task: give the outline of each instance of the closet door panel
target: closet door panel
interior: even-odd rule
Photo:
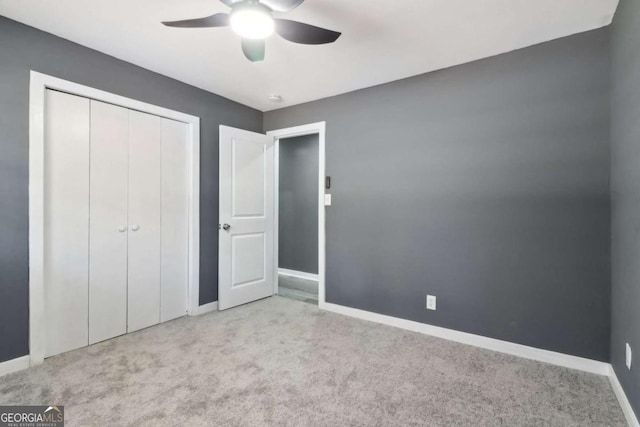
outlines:
[[[85,346],[88,344],[89,204],[89,161],[90,111],[88,99],[53,91],[46,90],[44,206],[44,281],[46,334],[45,353],[46,357]]]
[[[161,118],[136,111],[129,111],[129,212],[128,311],[128,333],[160,323],[160,290],[161,210]]]
[[[126,333],[127,305],[127,199],[128,177],[128,109],[96,101],[91,101],[90,195],[89,276],[89,343],[93,344]]]
[[[161,320],[166,321],[185,315],[187,310],[188,258],[188,190],[189,186],[188,159],[188,126],[183,123],[162,118],[162,213],[161,276]]]

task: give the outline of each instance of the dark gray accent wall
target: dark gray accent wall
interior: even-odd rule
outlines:
[[[602,29],[569,37],[468,64],[314,102],[265,113],[265,131],[326,120],[327,174],[333,177],[333,206],[327,208],[327,300],[334,303],[602,361],[609,361],[610,305],[609,100],[608,29]],[[425,311],[426,294],[438,296],[438,311]]]
[[[612,51],[612,123],[611,127],[612,227],[612,321],[611,362],[637,416],[640,417],[640,3],[636,0],[621,0],[614,18],[611,37]],[[625,367],[625,343],[631,344],[635,361],[631,371]]]
[[[135,99],[201,117],[201,221],[200,304],[217,300],[218,146],[218,125],[223,124],[259,132],[262,125],[262,113],[258,111],[207,92],[13,21],[0,17],[0,362],[28,354],[28,123],[29,71],[33,70]]]
[[[318,135],[306,135],[292,138],[280,139],[279,144],[279,237],[278,245],[279,251],[278,259],[280,268],[318,274],[318,146],[319,142]]]

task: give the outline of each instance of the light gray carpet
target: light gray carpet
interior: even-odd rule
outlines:
[[[48,359],[44,365],[0,378],[0,404],[64,404],[68,426],[106,425],[111,426],[258,426],[262,425],[317,426],[625,426],[624,418],[606,378],[552,366],[325,312],[311,305],[278,296],[223,312],[182,319]]]
[[[279,275],[278,294],[281,296],[316,305],[318,305],[318,281],[309,280],[285,275]]]

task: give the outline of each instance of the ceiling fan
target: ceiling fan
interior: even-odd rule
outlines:
[[[314,45],[331,43],[337,40],[341,33],[295,21],[273,17],[273,12],[289,12],[301,4],[305,0],[219,0],[224,4],[232,9],[230,14],[220,13],[205,17],[185,20],[162,22],[165,26],[184,28],[202,28],[231,26],[234,31],[242,37],[242,50],[247,59],[253,62],[258,62],[264,60],[265,54],[265,39],[275,31],[279,35],[283,38],[294,43]]]

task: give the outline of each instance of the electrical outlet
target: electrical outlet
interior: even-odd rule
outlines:
[[[631,369],[632,359],[632,351],[630,346],[627,342],[626,344],[626,365],[629,370]]]
[[[426,302],[426,308],[429,310],[436,310],[436,296],[431,295],[427,295]]]

